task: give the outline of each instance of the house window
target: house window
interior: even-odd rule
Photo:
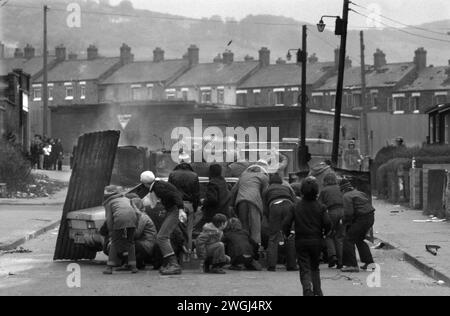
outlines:
[[[86,84],[84,83],[80,83],[80,99],[84,99],[82,100],[86,99]]]
[[[443,95],[435,95],[435,102],[433,103],[438,104],[443,104],[447,102],[447,95],[441,94]]]
[[[218,89],[217,92],[217,103],[220,104],[224,104],[224,89]]]
[[[285,104],[285,92],[281,91],[277,91],[279,92],[275,92],[276,105],[279,106],[284,106]]]
[[[414,113],[420,113],[420,96],[412,96],[410,100],[411,106],[411,111]]]
[[[42,99],[42,90],[41,86],[35,86],[33,89],[33,100],[36,101],[41,101]]]
[[[237,105],[240,106],[246,106],[247,104],[247,93],[245,93],[241,92],[243,93],[237,93]]]
[[[259,90],[255,91],[254,92],[254,105],[256,106],[260,106],[261,104],[261,91]]]
[[[360,108],[362,105],[362,98],[361,94],[353,94],[353,108]]]
[[[148,86],[147,84],[147,91],[146,89],[147,94],[146,96],[147,100],[152,100],[153,98],[153,85],[149,84]]]
[[[67,100],[73,100],[74,98],[74,89],[72,84],[70,83],[66,83],[65,86],[66,97],[64,98]]]
[[[353,96],[351,94],[347,94],[347,107],[350,109],[354,108],[353,107]]]
[[[330,94],[330,102],[329,107],[332,111],[333,110],[335,109],[336,101],[336,94]]]
[[[372,109],[376,110],[377,108],[378,110],[379,102],[379,96],[378,92],[373,92],[375,93],[371,93],[371,105]]]
[[[402,97],[395,97],[393,101],[393,112],[396,113],[400,114],[405,113],[406,98]]]
[[[54,98],[53,93],[53,86],[50,86],[49,84],[48,89],[48,99],[49,101],[53,101],[53,96]]]
[[[176,89],[169,89],[167,90],[166,91],[166,99],[169,100],[175,100],[176,98]]]
[[[202,91],[201,92],[201,103],[206,104],[210,104],[211,102],[211,90],[204,90]]]
[[[131,86],[131,95],[132,101],[136,101],[141,100],[141,86],[139,85],[135,85]]]

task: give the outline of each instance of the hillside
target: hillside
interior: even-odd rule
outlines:
[[[47,1],[52,9],[49,14],[49,48],[64,43],[70,52],[76,52],[82,57],[90,44],[96,44],[104,56],[118,55],[120,45],[125,42],[132,47],[137,59],[150,59],[154,48],[158,46],[166,50],[166,58],[177,58],[182,56],[190,44],[196,44],[200,49],[200,57],[202,61],[211,61],[218,53],[223,52],[228,42],[233,41],[230,48],[235,54],[235,60],[243,59],[247,54],[257,58],[259,48],[266,45],[272,52],[273,63],[278,57],[285,58],[288,49],[300,47],[302,22],[279,16],[248,16],[242,20],[236,21],[216,16],[199,21],[145,10],[135,10],[127,0],[116,6],[109,5],[107,0],[102,0],[98,3],[91,0],[76,0],[82,5],[82,11],[87,12],[82,15],[82,27],[78,29],[68,28],[66,22],[68,12],[64,12],[66,5],[75,0],[53,0]],[[373,29],[365,32],[367,52],[367,62],[372,63],[372,55],[376,48],[384,50],[389,62],[412,61],[415,49],[422,46],[428,50],[429,63],[437,65],[447,65],[450,57],[450,44],[414,37],[393,29],[383,30]],[[0,38],[9,48],[8,53],[11,54],[14,47],[31,43],[40,53],[42,38],[42,10],[30,8],[38,6],[36,0],[15,0],[12,5],[0,9],[2,29]],[[338,46],[339,38],[335,36],[331,26],[325,33],[318,33],[314,26],[311,26],[308,41],[308,50],[310,54],[315,52],[321,61],[333,59],[333,48]],[[359,57],[359,32],[355,30],[349,32],[348,53],[357,65]],[[450,28],[450,21],[437,21],[423,26],[434,29]],[[413,29],[404,29],[408,31],[433,37],[446,38]],[[100,12],[109,14],[95,14],[91,12]]]

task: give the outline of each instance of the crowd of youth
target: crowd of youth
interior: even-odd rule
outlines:
[[[64,152],[61,140],[60,139],[56,139],[44,137],[40,135],[35,135],[30,147],[29,156],[31,163],[33,169],[48,170],[56,170],[61,171],[63,163]]]
[[[374,209],[368,196],[354,188],[347,179],[339,179],[329,167],[327,173],[320,172],[318,177],[310,176],[299,183],[291,185],[282,179],[278,173],[269,174],[266,163],[261,161],[242,172],[237,184],[231,189],[222,174],[222,166],[214,164],[210,166],[210,178],[204,199],[200,199],[200,183],[197,175],[188,163],[179,164],[170,175],[168,182],[159,180],[150,170],[141,174],[141,182],[150,192],[143,200],[133,194],[126,196],[120,187],[110,186],[105,189],[104,205],[106,212],[106,221],[103,233],[106,237],[105,250],[109,257],[105,274],[111,274],[115,271],[130,271],[135,274],[149,263],[163,275],[181,275],[180,253],[194,253],[202,260],[204,273],[224,274],[226,265],[231,270],[263,270],[259,260],[260,253],[267,252],[267,271],[276,271],[279,262],[279,249],[284,249],[285,257],[283,262],[289,271],[300,270],[300,278],[305,296],[322,296],[320,272],[320,264],[326,261],[331,268],[354,273],[371,268],[374,262],[370,249],[365,241],[366,234],[374,224]],[[354,247],[358,249],[363,266],[359,268]],[[196,227],[201,232],[193,237]],[[317,170],[312,169],[312,174],[317,174]]]

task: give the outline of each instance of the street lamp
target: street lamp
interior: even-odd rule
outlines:
[[[339,147],[340,139],[341,121],[342,103],[344,78],[346,51],[348,20],[350,0],[344,0],[343,7],[343,17],[335,16],[322,16],[322,17],[317,25],[319,32],[323,32],[326,26],[323,20],[324,17],[336,18],[336,25],[335,34],[341,36],[340,51],[338,78],[336,96],[334,131],[333,143],[332,160],[333,167],[338,167],[339,157]]]

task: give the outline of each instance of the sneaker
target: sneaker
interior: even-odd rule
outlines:
[[[331,258],[329,261],[328,267],[331,269],[337,266],[338,264],[338,262],[336,258]]]
[[[167,267],[162,269],[160,273],[164,276],[176,275],[180,275],[182,274],[182,270],[180,266],[179,265],[169,264]]]
[[[211,269],[209,273],[214,274],[226,274],[226,272],[221,268],[214,268],[212,269]]]
[[[103,273],[105,275],[112,275],[113,273],[113,268],[111,267],[107,267]]]
[[[375,269],[373,262],[372,264],[366,264],[360,267],[361,270],[366,271],[372,271],[372,273]]]
[[[344,273],[359,273],[360,271],[358,267],[344,267],[340,270]]]
[[[132,266],[130,270],[132,274],[137,274],[138,273],[138,269],[135,265],[133,268]]]

